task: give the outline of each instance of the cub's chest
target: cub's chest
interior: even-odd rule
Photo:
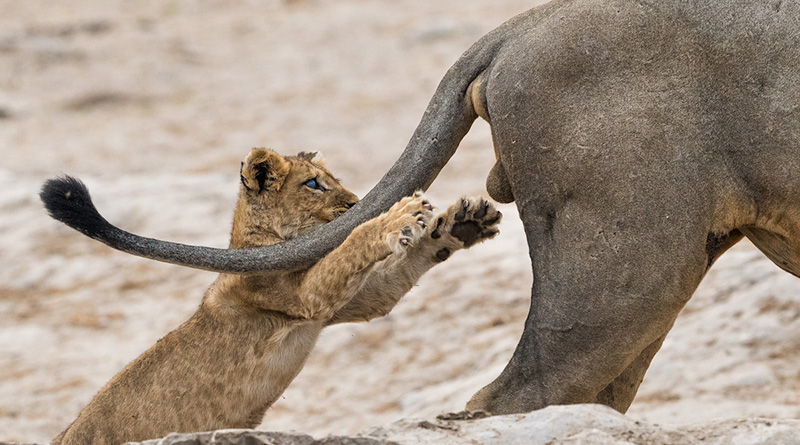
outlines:
[[[300,371],[315,344],[323,325],[318,322],[298,322],[274,329],[260,344],[254,345],[250,359],[256,385],[265,384],[269,387],[276,386],[282,391]]]

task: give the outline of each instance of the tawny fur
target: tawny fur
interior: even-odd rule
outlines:
[[[170,433],[257,426],[269,408],[300,371],[322,328],[333,323],[368,320],[387,314],[423,273],[455,251],[494,236],[501,214],[481,198],[463,199],[433,219],[432,207],[419,192],[396,203],[389,211],[357,227],[341,246],[307,269],[244,275],[221,274],[207,291],[196,313],[122,370],[96,396],[54,443],[59,444],[112,444],[156,438]],[[230,248],[247,248],[268,245],[291,239],[339,216],[357,201],[357,197],[343,188],[315,156],[302,153],[296,157],[283,157],[270,150],[254,149],[242,164],[240,193],[234,214]],[[320,188],[315,190],[305,184],[313,178]]]

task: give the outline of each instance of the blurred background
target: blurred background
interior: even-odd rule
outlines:
[[[139,234],[186,243],[225,247],[238,186],[238,164],[252,146],[267,146],[285,154],[321,150],[330,168],[359,196],[367,192],[402,152],[443,73],[475,40],[510,17],[543,2],[514,0],[367,1],[363,0],[161,1],[63,0],[49,3],[0,0],[0,441],[49,441],[72,421],[100,387],[121,368],[192,313],[215,274],[153,262],[115,252],[49,219],[36,196],[43,180],[63,173],[79,176],[88,184],[99,209],[113,223]],[[302,373],[267,414],[261,429],[299,431],[315,435],[352,433],[406,417],[420,417],[461,410],[471,395],[499,374],[516,346],[528,308],[531,276],[524,235],[514,205],[505,205],[500,237],[455,256],[429,273],[389,316],[366,324],[336,326],[325,331]],[[800,375],[795,364],[800,354],[800,282],[774,266],[745,241],[719,260],[666,339],[629,413],[634,418],[666,424],[745,416],[800,417]],[[484,181],[494,159],[487,125],[479,121],[429,192],[440,209],[464,195],[485,195]]]

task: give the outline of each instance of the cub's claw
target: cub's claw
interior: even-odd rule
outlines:
[[[392,206],[383,216],[387,243],[392,250],[397,253],[401,252],[407,247],[416,243],[425,233],[432,218],[432,206],[421,192],[416,192],[413,196],[404,198]]]

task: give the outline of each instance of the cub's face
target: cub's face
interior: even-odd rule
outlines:
[[[296,156],[282,156],[271,150],[265,149],[253,149],[242,164],[241,175],[242,189],[241,194],[251,211],[246,211],[247,217],[258,221],[258,225],[269,227],[284,239],[289,239],[310,231],[321,224],[331,221],[345,212],[358,201],[358,197],[343,187],[340,183],[326,168],[320,157],[315,153],[302,152]]]

